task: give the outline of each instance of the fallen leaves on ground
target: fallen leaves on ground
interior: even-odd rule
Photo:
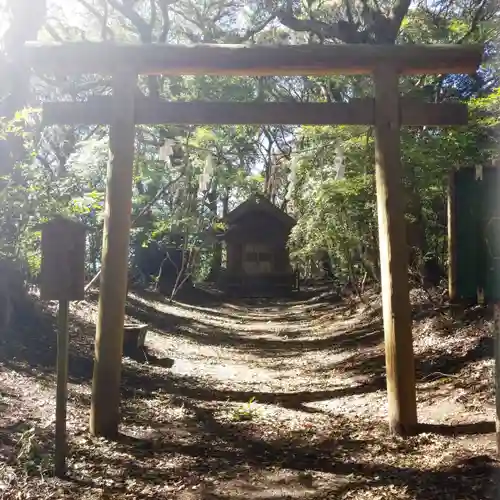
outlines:
[[[94,330],[90,321],[96,313],[96,301],[83,302],[72,308],[68,430],[69,438],[68,477],[65,481],[52,477],[53,444],[55,339],[53,311],[43,311],[0,339],[0,387],[1,429],[0,499],[191,499],[295,498],[312,499],[494,499],[498,480],[491,423],[493,417],[492,348],[488,319],[481,314],[474,319],[449,317],[444,307],[430,304],[422,294],[414,293],[414,340],[420,421],[430,425],[419,434],[405,439],[388,434],[384,371],[383,337],[378,297],[369,297],[370,305],[303,301],[245,302],[229,304],[169,304],[157,296],[130,295],[127,307],[128,321],[148,321],[152,329],[146,339],[156,364],[124,358],[121,437],[113,442],[91,436],[87,430]],[[173,365],[155,361],[172,358]]]

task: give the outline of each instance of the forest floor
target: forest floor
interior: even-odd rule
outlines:
[[[380,300],[375,296],[365,298],[369,305],[353,302],[333,303],[321,300],[249,301],[195,305],[167,302],[157,295],[129,294],[127,308],[128,319],[150,324],[146,343],[155,356],[150,364],[124,357],[121,437],[115,441],[94,438],[88,432],[95,313],[97,308],[95,298],[72,305],[68,430],[70,447],[67,481],[52,477],[56,351],[54,310],[35,309],[16,330],[0,337],[0,499],[178,499],[182,500],[237,499],[480,499],[497,498],[496,486],[500,479],[494,455],[494,410],[491,323],[482,310],[468,310],[452,318],[445,307],[435,306],[416,290],[413,295],[418,407],[421,434],[405,439],[388,435]]]

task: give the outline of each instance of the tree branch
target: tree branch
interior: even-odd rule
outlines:
[[[488,3],[488,0],[482,0],[473,16],[469,29],[456,43],[461,44],[467,40],[474,32],[477,28],[479,23],[482,19],[486,7]]]
[[[390,24],[391,36],[395,42],[402,23],[404,19],[408,12],[412,0],[397,0],[391,11],[389,18]]]
[[[103,2],[104,8],[104,13],[102,14],[91,4],[86,0],[77,0],[80,4],[92,14],[97,20],[101,22],[101,37],[103,40],[107,40],[109,34],[110,39],[114,39],[114,34],[107,24],[108,22],[108,5],[107,0]]]
[[[59,42],[63,42],[63,39],[57,32],[49,23],[46,23],[45,28],[48,33],[55,41]]]
[[[229,36],[231,43],[242,43],[246,42],[251,39],[257,34],[263,30],[277,17],[273,14],[259,24],[254,27],[249,29],[242,35]]]
[[[323,39],[336,39],[346,43],[362,43],[364,40],[363,34],[358,31],[355,25],[342,20],[331,24],[328,24],[322,21],[311,19],[298,19],[293,13],[288,10],[279,10],[275,15],[282,24],[292,30],[302,32],[311,32]]]
[[[152,33],[153,31],[151,25],[142,18],[133,7],[133,4],[128,2],[123,1],[121,3],[115,0],[108,0],[109,4],[132,23],[135,28],[136,28],[142,43],[152,43]]]
[[[151,10],[150,23],[149,23],[151,30],[151,32],[153,32],[157,21],[158,13],[156,2],[155,0],[150,0],[150,6]]]
[[[168,35],[170,31],[171,26],[171,22],[169,14],[169,8],[170,4],[169,0],[160,0],[159,6],[162,16],[162,30],[159,36],[159,43],[166,43]]]

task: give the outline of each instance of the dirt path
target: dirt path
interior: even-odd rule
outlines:
[[[495,498],[496,470],[491,458],[494,442],[492,431],[491,342],[486,321],[444,323],[418,305],[414,330],[418,392],[419,419],[427,425],[426,432],[406,440],[389,436],[386,429],[386,405],[382,327],[376,299],[370,307],[349,308],[345,304],[277,302],[273,304],[248,303],[201,306],[168,303],[130,294],[127,311],[131,320],[147,321],[151,327],[147,342],[159,361],[151,365],[125,359],[123,377],[123,439],[113,444],[87,435],[93,329],[91,324],[96,307],[94,302],[82,303],[76,308],[72,343],[70,421],[71,444],[70,481],[58,481],[47,477],[42,450],[34,461],[38,472],[25,477],[26,456],[4,469],[0,485],[0,498],[175,498],[184,499],[357,498],[364,499]],[[52,438],[54,337],[50,327],[45,336],[28,331],[2,342],[0,382],[4,444],[19,451],[19,441],[31,424],[37,424],[36,439],[41,451]],[[23,487],[23,497],[15,496]]]

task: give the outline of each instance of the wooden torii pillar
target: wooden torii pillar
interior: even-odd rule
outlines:
[[[44,106],[45,124],[110,124],[110,157],[108,173],[101,291],[96,339],[96,356],[90,429],[96,434],[111,436],[117,433],[119,422],[119,389],[125,301],[132,184],[134,124],[310,124],[315,125],[362,124],[375,126],[376,154],[376,176],[387,381],[389,424],[392,431],[403,435],[415,433],[417,421],[414,363],[408,278],[408,252],[405,234],[404,202],[401,182],[400,129],[401,125],[459,125],[467,123],[467,107],[454,103],[432,104],[400,98],[398,84],[400,74],[473,73],[482,60],[483,46],[379,46],[367,45],[250,47],[221,45],[179,46],[149,45],[82,44],[28,45],[22,55],[22,63],[40,72],[113,74],[113,96],[92,99],[82,103],[49,103]],[[165,102],[147,98],[136,98],[134,92],[137,74],[280,76],[341,74],[371,74],[374,78],[375,98],[334,104]]]

